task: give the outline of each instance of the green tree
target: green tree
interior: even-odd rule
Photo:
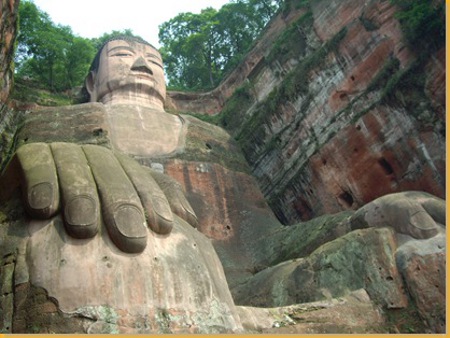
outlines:
[[[35,80],[41,83],[44,87],[54,91],[61,91],[72,87],[81,84],[88,69],[90,60],[94,57],[94,47],[90,40],[74,36],[70,27],[54,24],[46,13],[42,11],[31,1],[21,1],[19,8],[19,24],[18,47],[16,54],[15,60],[17,67],[17,75],[21,77],[27,77]]]
[[[270,0],[235,0],[223,6],[219,11],[212,8],[203,9],[200,14],[182,13],[159,26],[159,41],[162,46],[161,51],[164,59],[169,86],[184,89],[209,89],[217,85],[226,73],[235,67],[264,27],[277,10],[281,0],[276,1]]]
[[[416,50],[424,50],[440,48],[445,42],[445,22],[444,5],[439,2],[427,0],[417,0],[413,1],[407,0],[391,0],[392,3],[398,6],[400,10],[396,15],[400,23],[406,40],[411,47]]]
[[[217,33],[216,27],[218,23],[215,18],[217,11],[212,8],[203,9],[200,14],[186,13],[182,13],[160,26],[159,39],[163,46],[161,52],[166,66],[166,70],[170,85],[177,87],[196,89],[201,88],[208,88],[214,86],[218,77],[219,67],[218,47],[220,44],[220,37]]]
[[[113,31],[109,33],[105,33],[101,36],[98,38],[94,38],[91,40],[96,50],[99,50],[105,42],[118,36],[122,36],[135,37],[142,38],[136,35],[135,35],[131,29],[125,29],[123,30],[113,30]]]
[[[81,84],[84,80],[86,76],[91,62],[96,51],[91,41],[84,38],[74,36],[72,40],[65,52],[62,64],[64,71],[59,73],[67,76],[66,80],[70,89]]]

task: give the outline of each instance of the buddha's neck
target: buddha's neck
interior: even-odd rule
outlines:
[[[102,97],[100,100],[103,104],[108,105],[125,105],[123,104],[132,105],[136,105],[164,112],[164,102],[157,97],[139,93],[133,92],[116,92],[114,93],[110,93]]]

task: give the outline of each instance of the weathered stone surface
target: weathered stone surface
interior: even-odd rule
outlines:
[[[348,295],[344,297],[321,301],[301,304],[284,307],[272,308],[237,307],[243,326],[248,332],[278,334],[299,334],[350,333],[386,333],[385,321],[380,310],[371,301],[367,293],[363,288],[352,292]]]
[[[220,98],[214,107],[229,98],[232,91],[225,88],[248,87],[248,95],[253,99],[246,109],[237,106],[228,119],[239,123],[227,123],[230,132],[238,138],[260,187],[278,218],[285,224],[291,224],[323,214],[358,208],[378,197],[394,192],[409,190],[423,190],[442,198],[445,194],[445,127],[444,106],[445,48],[433,52],[419,70],[409,69],[417,58],[417,54],[408,48],[395,15],[398,8],[387,1],[373,0],[362,2],[354,0],[313,1],[308,5],[292,7],[288,17],[280,16],[273,20],[262,41],[271,41],[273,46],[265,45],[263,54],[256,48],[242,63],[238,71],[240,76],[230,76],[212,96]],[[304,15],[306,19],[296,22],[295,39],[297,54],[286,59],[284,55],[270,56],[280,34],[281,21],[287,26]],[[417,88],[407,88],[394,95],[386,85],[395,73],[397,77],[407,69],[413,76],[405,82],[417,84]],[[286,95],[276,102],[273,98],[291,90],[292,77],[304,79],[293,94]],[[415,70],[425,75],[425,84],[421,85],[414,75]],[[174,95],[173,106],[184,110],[183,99],[178,106]],[[320,48],[332,41],[337,41],[324,52]],[[216,109],[206,104],[205,112],[210,113]],[[386,94],[391,95],[391,100],[379,100]],[[195,102],[190,102],[186,110],[196,107]]]
[[[19,333],[32,333],[36,334],[51,333],[76,333],[80,334],[85,332],[84,327],[90,324],[90,320],[81,316],[73,317],[66,315],[58,310],[57,301],[49,296],[45,289],[33,286],[28,283],[23,283],[15,286],[14,299],[14,318],[10,332]]]
[[[6,0],[1,2],[0,7],[0,34],[1,38],[0,49],[0,104],[5,103],[9,95],[12,86],[14,67],[13,63],[14,53],[14,49],[17,33],[18,10],[19,0]],[[0,122],[2,117],[0,114]]]
[[[306,258],[294,259],[264,270],[258,273],[244,285],[236,287],[233,291],[234,297],[237,304],[263,307],[281,306],[343,296],[349,292],[362,288],[366,289],[371,298],[378,303],[388,308],[402,308],[408,305],[401,276],[397,269],[394,255],[396,248],[395,234],[392,230],[384,229],[371,229],[357,230],[321,246]]]
[[[117,333],[200,333],[240,332],[241,324],[228,288],[221,264],[212,246],[206,237],[178,218],[171,234],[164,236],[149,231],[147,248],[141,255],[126,254],[117,249],[105,231],[92,239],[80,240],[67,236],[61,219],[57,217],[51,221],[35,221],[27,226],[23,221],[12,223],[2,221],[2,254],[16,246],[26,245],[26,249],[19,251],[17,257],[2,269],[1,287],[6,293],[13,287],[15,291],[11,293],[14,309],[4,297],[1,302],[3,329],[19,332],[41,333],[52,332]],[[13,233],[17,234],[17,243],[3,241],[10,238]],[[15,271],[14,276],[5,272],[13,263]],[[31,289],[42,295],[37,299]],[[26,233],[19,231],[21,227],[27,229]]]
[[[247,174],[227,169],[218,164],[201,162],[188,162],[177,160],[165,162],[165,172],[180,182],[186,192],[186,196],[197,214],[199,222],[198,229],[212,240],[215,248],[218,252],[226,273],[230,286],[240,283],[244,279],[250,276],[255,269],[261,262],[267,259],[258,253],[259,246],[255,246],[255,241],[264,237],[272,231],[278,224],[252,177]]]
[[[290,333],[373,332],[370,323],[381,323],[374,307],[358,289],[364,288],[374,301],[386,308],[396,309],[415,304],[433,332],[442,332],[445,321],[443,298],[445,255],[440,251],[427,251],[428,241],[407,242],[393,231],[397,224],[376,221],[383,216],[395,221],[396,212],[376,213],[375,222],[379,228],[352,231],[352,211],[386,193],[419,188],[443,197],[445,164],[444,105],[443,101],[445,50],[441,50],[426,63],[425,97],[431,102],[412,107],[397,100],[394,104],[380,103],[381,89],[367,90],[387,64],[398,59],[399,69],[405,69],[416,57],[404,44],[393,6],[387,1],[371,0],[363,3],[353,0],[320,0],[274,18],[264,37],[234,73],[214,92],[194,95],[176,93],[168,97],[167,109],[215,113],[241,84],[246,83],[255,104],[235,116],[233,125],[248,127],[238,138],[250,162],[250,170],[233,138],[222,129],[186,116],[166,116],[177,135],[166,135],[163,126],[154,134],[149,127],[162,121],[158,113],[147,121],[140,111],[123,106],[114,113],[98,102],[74,107],[36,109],[29,113],[18,137],[18,145],[29,142],[65,142],[98,144],[132,153],[143,164],[168,174],[181,183],[199,218],[199,230],[211,239],[220,262],[207,239],[190,228],[176,227],[172,237],[152,234],[141,258],[120,252],[112,245],[104,231],[94,239],[77,242],[64,232],[60,217],[49,223],[35,223],[29,228],[23,224],[23,211],[19,204],[6,206],[4,214],[0,213],[1,252],[5,260],[1,268],[0,323],[4,331],[40,332],[137,333],[240,332],[240,315],[249,330]],[[265,309],[236,310],[222,271],[221,262],[233,295],[239,303],[266,306],[274,306],[322,300],[319,304],[333,304],[331,308],[301,314],[299,321],[313,321],[274,329],[273,311]],[[311,25],[297,25],[298,56],[274,59],[270,50],[278,36],[291,23],[305,15],[311,9]],[[266,115],[258,107],[292,79],[292,71],[305,82]],[[279,219],[291,223],[342,210],[340,214],[323,216],[289,227],[281,227],[263,196],[269,197]],[[285,324],[278,316],[297,316],[299,307],[275,310],[276,321]],[[259,190],[250,172],[254,174],[264,193]],[[371,314],[363,321],[361,314],[366,311]],[[363,227],[375,225],[365,219]],[[136,278],[136,271],[149,278]],[[311,310],[315,304],[303,306]]]
[[[18,120],[18,113],[8,108],[7,101],[12,88],[14,68],[14,50],[17,33],[18,10],[19,0],[5,0],[0,3],[0,35],[1,39],[0,46],[0,171],[9,158],[9,152]]]
[[[17,139],[17,146],[27,143],[40,142],[69,142],[83,144],[87,143],[92,144],[98,144],[111,147],[110,132],[106,117],[106,113],[103,104],[97,103],[88,103],[80,105],[48,108],[49,107],[43,107],[32,111],[25,115],[23,128],[20,129]]]
[[[397,263],[399,269],[403,276],[407,288],[418,309],[419,314],[427,322],[431,332],[442,333],[446,333],[446,282],[446,241],[444,233],[427,240],[410,240],[399,248],[396,253]]]
[[[353,215],[351,220],[352,228],[371,227],[393,227],[397,233],[407,235],[417,239],[424,239],[433,237],[444,231],[443,227],[445,223],[445,201],[423,192],[410,191],[399,193],[391,194],[378,198],[361,208]]]
[[[167,155],[176,152],[183,146],[184,138],[181,136],[185,134],[183,120],[177,116],[163,112],[128,104],[119,105],[112,105],[106,109],[107,116],[113,148],[121,152],[132,155],[143,156],[152,156]]]

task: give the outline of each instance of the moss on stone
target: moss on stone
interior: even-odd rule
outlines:
[[[347,30],[345,27],[321,47],[300,62],[285,78],[279,87],[275,88],[267,97],[264,101],[259,104],[255,109],[252,116],[244,122],[236,135],[237,140],[249,161],[253,163],[256,158],[260,155],[261,151],[265,151],[266,137],[266,125],[269,124],[269,119],[281,109],[288,102],[292,102],[302,95],[306,98],[311,98],[309,91],[309,73],[324,62],[328,54],[335,51],[346,34]],[[306,111],[311,103],[309,99],[302,106],[302,111]]]
[[[330,215],[323,215],[312,219],[312,220],[300,223],[290,226],[282,226],[269,236],[260,240],[260,244],[256,245],[260,248],[267,248],[265,254],[268,258],[267,266],[271,266],[285,261],[307,256],[323,244],[328,242],[350,231],[350,227],[349,218],[353,215],[353,211],[344,211],[339,213]]]
[[[249,173],[249,167],[238,146],[231,136],[219,127],[209,124],[194,117],[185,115],[184,117],[189,121],[187,135],[186,133],[185,147],[183,152],[175,155],[176,158],[184,160],[198,162],[215,163],[219,164],[228,169],[245,173]]]
[[[42,106],[64,106],[73,104],[74,102],[73,98],[63,93],[54,93],[47,90],[39,87],[39,85],[33,82],[25,80],[19,79],[15,79],[15,84],[11,94],[11,98],[23,102],[31,102],[36,103]]]
[[[218,121],[221,126],[225,128],[232,133],[237,129],[238,129],[245,115],[245,113],[255,101],[254,97],[252,94],[252,85],[250,82],[246,82],[235,90],[230,98],[226,101],[225,105],[220,114]]]
[[[384,88],[391,79],[393,75],[397,73],[400,67],[400,62],[397,58],[393,57],[388,59],[378,73],[374,76],[369,84],[366,89],[366,92],[368,92],[382,88]]]
[[[305,53],[306,47],[306,40],[303,32],[309,29],[313,23],[312,11],[308,11],[288,27],[275,42],[265,60],[270,63],[276,61],[283,63],[292,58],[299,58]]]
[[[386,319],[386,323],[385,330],[391,333],[421,333],[426,332],[426,327],[415,305],[410,303],[407,308],[399,309],[384,309],[384,315]]]

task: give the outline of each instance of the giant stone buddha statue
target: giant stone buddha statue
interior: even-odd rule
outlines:
[[[11,308],[2,311],[11,312],[7,331],[30,332],[31,310],[23,307],[33,301],[30,290],[44,290],[59,309],[44,320],[47,325],[36,323],[44,332],[54,325],[63,332],[115,332],[122,333],[195,332],[199,333],[240,331],[241,327],[225,278],[221,264],[209,240],[195,229],[197,218],[178,183],[164,175],[140,165],[127,155],[156,155],[173,153],[179,149],[184,128],[182,118],[164,112],[165,84],[161,55],[152,45],[138,39],[120,38],[106,42],[96,57],[86,80],[86,89],[92,103],[75,106],[68,111],[54,110],[30,113],[25,122],[29,127],[37,116],[47,121],[71,120],[74,124],[31,130],[25,128],[26,137],[21,139],[17,152],[1,179],[2,200],[11,200],[17,185],[22,187],[24,207],[30,219],[21,217],[3,229],[11,234],[2,238],[2,257],[14,255],[14,276],[8,282],[16,289],[23,288],[27,290],[20,301],[19,292],[12,293]],[[99,118],[92,128],[107,133],[108,143],[101,146],[88,141],[79,133],[69,140],[68,128],[88,125],[93,114]]]
[[[250,299],[253,293],[260,300],[265,289],[258,290],[258,271],[288,258],[279,246],[291,247],[302,240],[294,230],[281,226],[269,209],[255,183],[245,177],[241,192],[252,191],[249,198],[236,195],[226,197],[229,201],[223,208],[233,227],[215,237],[204,228],[194,229],[199,223],[213,228],[212,206],[203,200],[215,185],[196,189],[193,183],[186,195],[180,183],[165,173],[160,162],[168,158],[183,171],[189,171],[189,165],[177,160],[189,151],[192,130],[222,139],[218,152],[224,151],[225,131],[181,115],[167,113],[164,108],[166,92],[161,56],[153,46],[140,39],[122,37],[106,42],[96,56],[86,80],[84,90],[87,103],[66,107],[38,109],[26,115],[22,128],[17,133],[17,151],[0,179],[2,208],[8,216],[1,222],[1,251],[5,266],[10,266],[14,273],[3,278],[2,287],[12,289],[2,301],[4,329],[11,332],[33,332],[31,323],[37,320],[40,333],[55,329],[60,332],[181,333],[242,332],[242,325],[229,288],[236,286],[235,300]],[[398,233],[399,244],[443,236],[445,219],[445,203],[433,196],[421,193],[403,193],[379,198],[357,211],[346,220],[345,227],[326,237],[330,241],[349,232],[372,227],[391,227]],[[279,280],[276,285],[289,285],[283,278],[298,279],[293,268],[291,276],[273,275],[265,280]],[[212,165],[196,160],[195,169],[201,175],[213,170]],[[203,159],[215,154],[208,149],[201,154]],[[228,175],[245,176],[228,169],[222,169]],[[296,265],[295,260],[284,263],[284,267]],[[216,251],[207,237],[202,232],[211,235]],[[394,283],[401,283],[401,277],[396,275]],[[266,282],[274,291],[276,286]],[[21,200],[17,195],[20,186]],[[36,311],[44,314],[36,317]]]

